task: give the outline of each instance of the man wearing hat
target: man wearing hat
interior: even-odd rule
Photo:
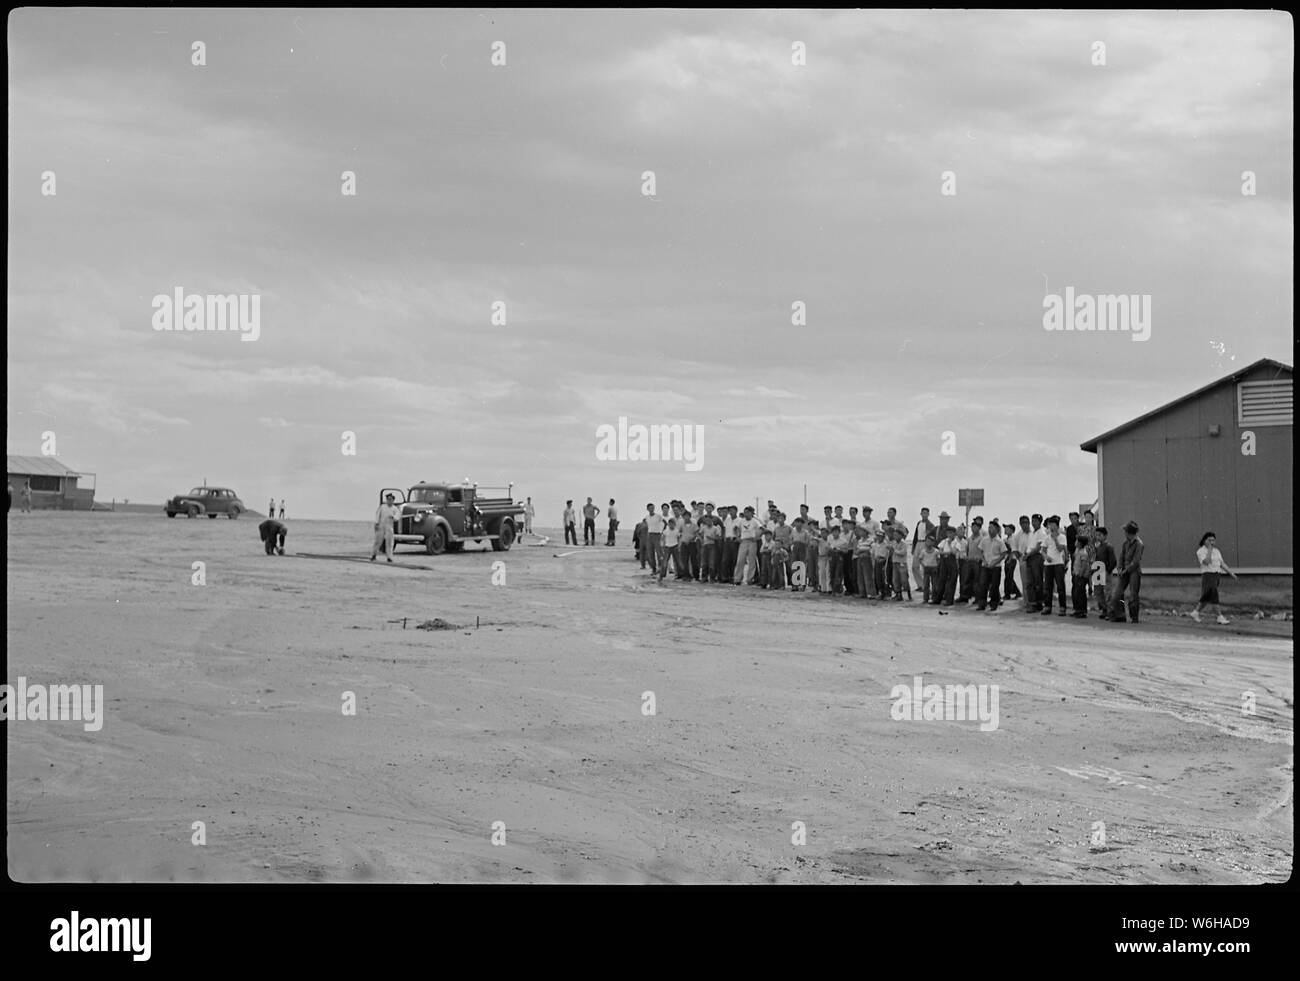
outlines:
[[[861,517],[856,523],[856,527],[866,531],[870,540],[874,542],[875,538],[875,532],[881,528],[880,522],[872,517],[872,507],[864,505],[861,511]]]
[[[942,543],[945,539],[947,534],[947,530],[950,525],[949,520],[951,516],[947,511],[941,511],[938,517],[939,523],[935,530],[936,543]]]
[[[1138,534],[1139,528],[1137,524],[1130,520],[1124,527],[1126,538],[1121,548],[1118,564],[1115,571],[1119,579],[1114,607],[1111,612],[1110,622],[1124,622],[1125,604],[1127,599],[1128,622],[1139,623],[1139,599],[1141,580],[1141,563],[1144,545]]]
[[[953,605],[956,586],[959,577],[960,557],[965,547],[957,540],[957,529],[951,525],[943,525],[946,537],[939,544],[940,557],[937,596],[932,600],[935,604],[949,607]]]
[[[399,518],[401,513],[400,509],[395,503],[395,496],[391,492],[386,494],[384,503],[378,507],[375,518],[374,531],[374,539],[370,561],[375,561],[377,553],[382,547],[389,563],[393,562],[394,532],[394,522]]]

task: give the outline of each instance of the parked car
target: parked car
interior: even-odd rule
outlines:
[[[512,488],[480,488],[476,485],[425,481],[414,485],[405,491],[399,488],[382,488],[379,493],[380,502],[391,492],[401,508],[401,515],[395,522],[395,543],[417,543],[423,545],[427,554],[436,555],[446,551],[461,551],[467,541],[490,541],[493,551],[508,551],[522,527],[523,506],[511,500]],[[489,491],[498,493],[503,489],[507,490],[506,496],[489,496]]]
[[[233,489],[203,486],[193,488],[186,494],[178,494],[167,501],[164,506],[168,517],[173,518],[182,513],[191,519],[205,514],[213,520],[220,514],[224,514],[230,519],[237,519],[246,508]]]

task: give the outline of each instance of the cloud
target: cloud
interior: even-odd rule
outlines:
[[[61,449],[141,499],[219,468],[233,486],[298,485],[303,510],[352,514],[378,483],[421,475],[431,457],[454,469],[529,482],[538,501],[608,481],[610,492],[678,496],[685,479],[723,496],[810,484],[819,493],[949,499],[953,488],[986,481],[990,494],[1089,497],[1096,464],[1076,444],[1134,415],[1153,387],[1173,398],[1225,372],[1209,344],[1231,327],[1235,363],[1285,354],[1293,312],[1292,28],[1275,12],[648,10],[590,11],[312,10],[297,19],[259,10],[22,8],[10,19],[9,409],[14,444],[31,444],[56,413]],[[594,428],[619,418],[706,426],[707,468],[694,476],[595,465]],[[263,294],[262,339],[157,334],[149,328],[150,297],[175,287]],[[1153,294],[1152,340],[1045,333],[1040,326],[1045,279],[1055,288]],[[190,66],[186,37],[209,38],[209,65]],[[509,43],[509,65],[493,69],[487,56],[493,39]],[[358,433],[359,457],[341,460],[341,430]],[[1257,172],[1259,194],[1241,195],[1241,171]],[[658,177],[654,202],[639,193],[645,169]],[[58,174],[57,196],[39,193],[44,170]],[[942,432],[957,434],[957,457],[940,455]],[[1106,39],[1107,65],[1089,63],[1094,40]],[[944,170],[957,173],[957,196],[939,193]],[[357,195],[340,194],[342,171],[357,173]],[[789,324],[794,300],[807,303],[807,325]],[[493,301],[507,302],[508,324],[490,323]],[[805,43],[807,65],[791,64],[791,42]]]

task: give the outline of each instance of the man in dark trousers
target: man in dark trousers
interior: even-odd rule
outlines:
[[[583,509],[584,524],[583,541],[583,546],[594,546],[596,542],[596,533],[595,518],[601,509],[593,504],[592,498],[588,497]]]
[[[1103,526],[1095,528],[1094,535],[1094,562],[1102,563],[1105,574],[1105,583],[1108,584],[1118,562],[1117,556],[1113,547],[1108,541],[1108,530]],[[1095,590],[1101,619],[1108,620],[1111,612],[1106,601],[1107,586],[1103,585]]]
[[[1116,573],[1119,577],[1119,583],[1110,618],[1111,622],[1125,622],[1125,605],[1127,601],[1128,622],[1139,623],[1141,572],[1141,564],[1144,544],[1138,536],[1139,526],[1131,520],[1124,527],[1126,538],[1121,548]]]
[[[608,534],[606,546],[614,546],[616,543],[616,535],[619,525],[618,514],[615,499],[609,499],[609,507],[607,512],[608,524]]]
[[[1068,516],[1069,522],[1065,529],[1065,533],[1067,542],[1067,548],[1071,557],[1074,553],[1079,533],[1081,529],[1080,516],[1079,512],[1070,512]]]
[[[972,520],[967,539],[967,550],[960,562],[960,591],[957,599],[957,603],[967,603],[975,600],[981,572],[984,565],[984,555],[982,550],[983,528],[983,517],[977,516]]]
[[[953,607],[956,588],[958,581],[962,549],[956,540],[956,528],[950,525],[945,525],[945,540],[939,546],[940,558],[939,563],[939,582],[936,596],[933,601],[938,606]]]
[[[1027,602],[1025,608],[1025,613],[1041,613],[1046,587],[1044,579],[1045,559],[1043,550],[1046,542],[1047,532],[1042,528],[1043,516],[1039,513],[1033,513],[1031,517],[1032,526],[1027,535],[1022,561],[1022,569],[1028,568],[1028,578],[1022,573],[1022,580],[1026,586],[1025,590]]]
[[[287,537],[287,529],[284,523],[269,517],[259,525],[259,533],[267,555],[277,554],[284,556],[284,544]]]
[[[930,510],[927,506],[920,510],[921,518],[916,524],[911,545],[911,558],[910,567],[914,578],[919,586],[922,585],[921,554],[924,549],[927,538],[936,534],[937,528],[930,520]]]

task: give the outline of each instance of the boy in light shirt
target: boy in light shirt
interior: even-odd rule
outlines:
[[[831,553],[829,545],[830,530],[822,527],[818,532],[816,543],[816,559],[818,571],[817,584],[819,593],[827,594],[831,593]]]
[[[910,600],[910,584],[908,572],[909,551],[906,539],[906,528],[896,523],[894,527],[894,540],[891,546],[891,562],[893,575],[894,601],[902,601],[905,593]]]
[[[775,590],[785,590],[787,583],[787,571],[791,554],[783,539],[777,537],[774,532],[772,541],[769,588]]]
[[[930,604],[937,604],[938,600],[937,590],[939,566],[939,554],[934,533],[926,536],[918,556],[918,566],[921,571],[922,579],[923,603]]]
[[[778,549],[786,554],[782,562],[781,570],[785,583],[789,583],[791,572],[791,559],[793,540],[793,528],[786,523],[786,514],[778,511],[776,517],[776,524],[772,531],[775,544],[781,547]]]
[[[669,517],[661,538],[661,548],[663,557],[658,570],[658,580],[662,586],[667,571],[668,557],[677,555],[679,543],[679,534],[675,517]],[[681,578],[679,573],[677,578]]]
[[[1095,554],[1088,529],[1081,527],[1076,536],[1074,553],[1070,560],[1072,581],[1071,596],[1073,608],[1071,617],[1082,619],[1087,617],[1088,586],[1091,575],[1091,568]]]
[[[800,516],[794,519],[792,532],[791,555],[791,586],[793,590],[801,591],[806,588],[810,579],[816,579],[813,574],[809,572],[808,551],[809,534],[804,517]],[[801,564],[803,568],[803,585],[796,585],[794,581],[795,568]]]
[[[842,587],[843,582],[842,561],[842,551],[839,546],[842,534],[841,525],[832,523],[828,530],[827,540],[828,570],[829,594],[838,595]]]
[[[701,545],[701,562],[700,577],[702,582],[717,582],[720,556],[722,529],[719,519],[706,514],[700,531]]]
[[[889,585],[886,580],[886,569],[891,553],[892,546],[886,539],[884,528],[876,532],[875,541],[872,547],[872,555],[874,571],[873,579],[877,598],[883,600],[889,598]]]
[[[774,541],[772,530],[764,529],[762,533],[762,542],[759,548],[759,587],[765,589],[770,587],[772,572],[772,557]]]

